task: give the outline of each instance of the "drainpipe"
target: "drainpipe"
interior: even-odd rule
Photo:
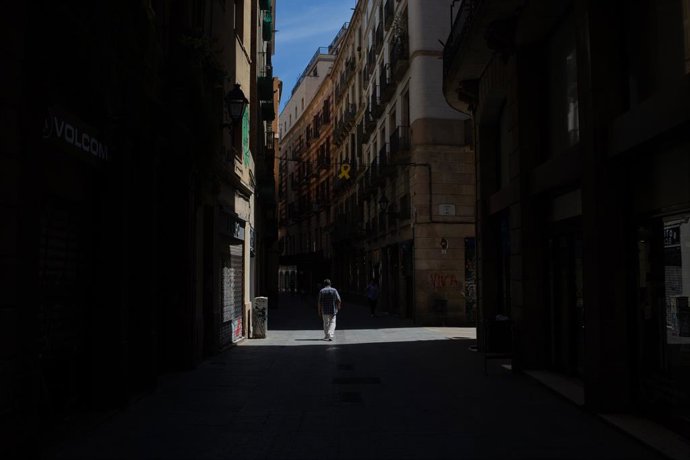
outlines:
[[[416,254],[415,231],[415,226],[417,218],[417,214],[416,209],[412,221],[412,261],[413,265],[412,270],[412,302],[413,304],[410,309],[412,313],[412,321],[416,324],[416,295],[417,291],[416,286]]]

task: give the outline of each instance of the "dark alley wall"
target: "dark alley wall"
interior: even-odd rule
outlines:
[[[195,300],[195,264],[201,263],[195,251],[197,211],[218,186],[215,174],[222,109],[212,97],[220,76],[200,43],[204,42],[197,2],[148,1],[17,2],[4,8],[0,24],[2,32],[0,99],[0,208],[2,224],[0,235],[0,409],[3,437],[25,446],[50,434],[53,425],[74,413],[119,407],[132,397],[153,388],[161,372],[192,367],[208,354],[217,352],[217,340],[206,340],[205,318],[214,314]]]

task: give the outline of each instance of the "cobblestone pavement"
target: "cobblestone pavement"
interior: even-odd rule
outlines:
[[[509,372],[496,363],[491,363],[488,377],[484,375],[482,357],[468,348],[474,343],[474,329],[413,327],[412,323],[390,316],[370,317],[366,307],[347,303],[338,317],[335,341],[325,342],[314,303],[285,298],[278,309],[269,307],[269,329],[267,339],[252,339],[205,362],[194,371],[163,377],[157,391],[61,446],[51,458],[270,459],[335,459],[602,458],[654,459],[663,457],[527,377]]]

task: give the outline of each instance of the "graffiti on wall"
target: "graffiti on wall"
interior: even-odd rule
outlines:
[[[461,283],[458,279],[455,273],[443,272],[432,272],[429,276],[429,280],[430,284],[433,289],[457,288],[461,288]]]
[[[475,238],[469,237],[464,239],[465,251],[465,299],[466,319],[471,320],[476,319],[476,303],[477,299],[476,290],[476,243]]]

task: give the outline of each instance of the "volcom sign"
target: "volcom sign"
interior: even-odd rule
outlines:
[[[96,137],[92,132],[92,130],[86,127],[81,123],[60,112],[50,110],[47,115],[44,121],[43,134],[43,139],[48,140],[57,141],[64,145],[103,160],[110,160],[110,152],[108,146]]]

